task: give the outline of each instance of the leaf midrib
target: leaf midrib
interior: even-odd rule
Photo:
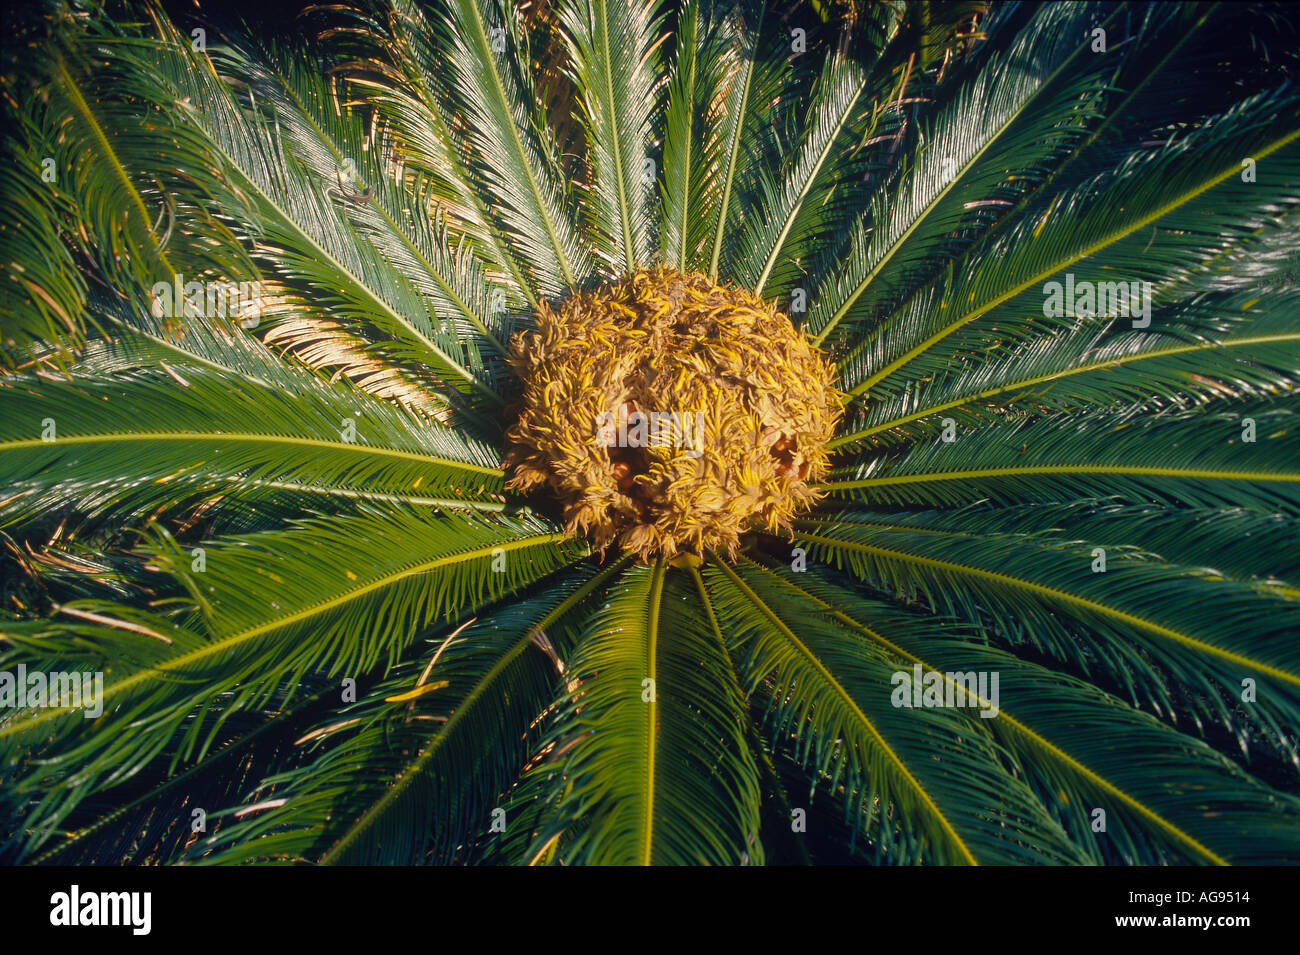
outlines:
[[[815,489],[833,492],[862,488],[942,481],[1026,475],[1057,474],[1091,474],[1152,476],[1210,480],[1211,479],[1294,483],[1300,480],[1300,473],[1218,470],[1198,468],[1178,468],[1161,466],[1062,464],[1058,465],[1032,465],[895,475],[841,482],[831,482],[817,485]]]
[[[452,469],[463,470],[496,478],[503,476],[504,472],[499,469],[469,464],[451,459],[418,453],[363,444],[320,439],[242,432],[211,433],[190,431],[123,432],[109,432],[98,434],[65,436],[49,441],[34,439],[0,442],[0,452],[40,447],[49,448],[61,446],[139,441],[195,441],[261,443],[303,446],[400,458]]]
[[[390,807],[438,752],[444,742],[507,666],[533,643],[534,634],[543,631],[558,620],[610,576],[627,565],[632,558],[626,556],[598,573],[535,624],[528,627],[524,635],[478,680],[430,743],[429,748],[408,766],[398,781],[347,830],[321,858],[321,865],[333,864],[379,816]]]
[[[691,181],[690,173],[695,127],[694,105],[698,63],[698,30],[700,13],[698,4],[692,5],[691,13],[695,18],[691,33],[697,41],[688,47],[689,65],[684,95],[690,120],[687,129],[680,167],[677,176],[682,189],[682,206],[677,261],[677,271],[685,272],[690,217]]]
[[[970,866],[979,864],[961,837],[927,791],[916,778],[847,691],[821,661],[725,562],[715,557],[715,562],[754,606],[778,628],[832,689],[880,748],[886,757],[934,816],[943,830],[955,844],[959,852]]]
[[[1181,207],[1239,172],[1241,166],[1235,165],[1203,182],[1150,213],[1103,237],[1092,244],[1059,259],[1022,282],[1011,287],[979,307],[968,312],[905,353],[853,388],[850,394],[856,396],[865,392],[959,329],[1053,275],[1148,226]],[[1300,137],[1300,130],[1295,130],[1254,153],[1258,159],[1262,159]]]
[[[1005,706],[999,706],[999,718],[1043,748],[1075,771],[1151,820],[1162,829],[1194,848],[1217,865],[1228,865],[1226,861],[1156,812],[1125,792],[1013,717]],[[945,680],[956,685],[955,681],[945,672],[899,646],[865,625],[790,581],[782,579],[783,583],[794,589],[844,623],[911,662],[920,664],[929,671],[943,673]],[[748,561],[755,567],[773,576],[769,568]],[[991,707],[991,702],[979,699],[980,707]],[[968,694],[979,696],[967,688]]]
[[[1254,336],[1236,339],[1226,339],[1150,350],[1088,363],[1038,376],[1027,378],[976,393],[963,396],[948,402],[930,406],[913,413],[834,439],[827,444],[829,450],[927,416],[1000,394],[1088,372],[1107,369],[1143,360],[1212,349],[1237,347],[1300,340],[1300,333]]]
[[[101,698],[105,703],[122,692],[161,674],[177,670],[210,657],[227,652],[232,648],[264,634],[311,618],[390,585],[401,579],[492,554],[497,549],[508,551],[564,541],[564,533],[536,534],[512,541],[498,541],[476,548],[422,562],[386,575],[299,610],[217,639],[191,651],[154,664],[104,688]],[[60,714],[61,710],[45,709],[31,716],[0,727],[0,739],[34,727]]]
[[[1084,609],[1153,633],[1204,654],[1222,659],[1237,665],[1253,669],[1284,682],[1300,685],[1300,676],[1217,646],[1156,622],[1086,597],[1009,574],[897,550],[804,532],[803,539],[832,548],[842,548],[980,578]],[[796,521],[794,526],[803,526],[812,522]]]
[[[646,772],[643,817],[641,831],[641,849],[638,855],[639,864],[649,866],[652,862],[654,838],[654,812],[656,792],[658,716],[657,693],[657,669],[661,602],[665,573],[664,559],[659,557],[653,570],[649,598],[646,652],[647,672],[655,696],[647,703],[646,740]]]

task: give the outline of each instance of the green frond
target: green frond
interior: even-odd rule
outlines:
[[[877,502],[925,506],[964,503],[987,498],[1003,503],[1031,500],[1067,500],[1080,496],[1169,501],[1174,503],[1238,506],[1264,511],[1294,507],[1300,488],[1300,472],[1287,463],[1296,459],[1295,413],[1283,403],[1257,399],[1211,413],[1193,408],[1138,414],[1127,408],[1095,408],[1083,413],[1010,416],[945,440],[942,436],[899,452],[877,455],[859,465],[834,470],[823,489]]]
[[[201,131],[208,149],[238,182],[250,220],[245,227],[257,244],[257,254],[286,281],[311,289],[317,308],[334,308],[334,314],[358,330],[372,327],[381,338],[385,357],[429,367],[435,380],[491,406],[500,406],[502,398],[467,365],[472,360],[451,323],[439,320],[411,279],[365,239],[342,207],[352,205],[339,190],[340,164],[326,146],[311,138],[326,135],[300,114],[296,141],[288,139],[280,125],[294,115],[282,94],[279,113],[271,101],[268,123],[249,115],[215,69],[218,62],[236,71],[244,60],[234,52],[214,50],[212,57],[196,54],[173,30],[147,50],[148,60],[124,47],[119,56],[138,71],[144,96],[173,110],[178,118]],[[356,122],[331,118],[338,131],[333,140],[352,143],[353,165],[364,174],[366,167]],[[316,154],[302,154],[305,146],[317,147]]]
[[[402,175],[407,169],[412,180],[428,181],[428,203],[447,215],[453,232],[472,243],[493,279],[502,283],[507,295],[506,308],[537,307],[537,293],[526,276],[526,262],[491,215],[486,198],[473,188],[473,177],[451,127],[442,94],[434,76],[439,72],[439,53],[431,42],[433,31],[424,8],[404,0],[393,0],[387,17],[376,17],[354,7],[332,11],[348,19],[353,29],[348,35],[360,38],[366,45],[341,69],[354,96],[361,97],[383,117],[374,134],[375,139],[390,139]]]
[[[112,373],[60,381],[28,375],[0,379],[0,462],[8,482],[0,512],[9,523],[34,520],[55,508],[75,507],[82,515],[100,517],[143,516],[165,509],[213,501],[219,509],[237,487],[299,487],[304,495],[341,496],[350,500],[411,500],[438,496],[483,501],[504,488],[498,455],[489,447],[344,384],[330,384],[302,372],[271,387],[248,380],[233,386],[228,375],[202,366],[168,362],[145,343],[125,368],[119,343]]]
[[[917,709],[895,705],[897,659],[844,635],[765,575],[760,597],[746,567],[735,570],[720,562],[716,571],[705,568],[720,616],[745,637],[744,688],[754,694],[761,680],[770,681],[774,733],[786,737],[804,764],[811,760],[821,772],[833,771],[862,826],[891,862],[927,861],[960,864],[1001,863],[1049,858],[1056,862],[1079,861],[1063,832],[1051,822],[1028,789],[1016,785],[998,769],[999,753],[975,718],[957,709]],[[931,619],[894,613],[894,622],[913,631],[934,626]]]
[[[723,646],[698,615],[697,596],[691,583],[661,564],[631,571],[624,586],[594,618],[570,665],[571,678],[579,683],[550,737],[566,753],[560,768],[567,780],[552,831],[545,829],[536,837],[539,848],[560,835],[559,857],[567,864],[673,864],[696,863],[737,864],[743,853],[757,854],[757,768],[745,744],[744,713],[738,685]],[[565,822],[570,816],[583,818],[581,830],[565,835]]]
[[[612,9],[608,0],[571,0],[557,12],[570,53],[572,76],[577,91],[590,147],[591,193],[599,249],[619,275],[647,261],[654,234],[650,207],[651,187],[657,177],[648,174],[652,123],[657,120],[660,79],[659,48],[664,40],[659,0],[644,0]]]
[[[725,14],[725,5],[704,0],[686,0],[677,16],[673,62],[669,75],[663,127],[663,159],[659,185],[662,219],[660,252],[666,262],[683,272],[703,270],[707,244],[713,237],[708,224],[716,221],[717,181],[720,170],[719,156],[723,141],[716,115],[730,75],[735,69],[733,23]]]
[[[243,796],[245,802],[285,801],[243,820],[237,804],[217,814],[228,819],[216,834],[192,847],[192,857],[210,865],[257,859],[278,859],[354,863],[446,863],[462,857],[477,839],[491,839],[492,808],[525,764],[537,733],[529,728],[559,684],[555,665],[540,651],[534,636],[539,630],[560,639],[554,624],[608,577],[613,567],[597,573],[588,565],[550,583],[545,591],[493,609],[490,615],[431,640],[422,654],[396,668],[366,696],[323,717],[297,741],[305,757],[292,771],[269,777]],[[502,726],[512,727],[508,742],[502,738]],[[474,779],[472,792],[461,784]]]
[[[6,280],[0,284],[0,314],[5,316],[0,362],[11,367],[54,347],[54,361],[66,364],[72,352],[85,341],[87,284],[60,232],[60,223],[71,217],[71,199],[42,181],[44,157],[30,151],[18,152],[16,141],[14,151],[6,157],[0,170],[0,193],[7,198],[0,211],[0,261],[5,262]]]
[[[780,93],[790,85],[789,64],[782,55],[784,37],[773,29],[774,15],[769,12],[765,0],[738,4],[733,16],[739,19],[734,52],[735,72],[730,76],[719,108],[720,114],[717,121],[723,130],[718,159],[720,171],[715,187],[718,194],[716,214],[710,227],[712,235],[705,273],[712,279],[718,279],[725,244],[740,220],[739,190],[744,180],[742,157],[747,144],[757,139],[760,131],[771,123],[774,104],[783,98]]]
[[[553,298],[589,275],[590,251],[574,222],[573,203],[543,132],[544,120],[536,110],[531,81],[511,52],[517,44],[512,18],[505,15],[498,0],[450,0],[430,20],[444,59],[436,76],[447,102],[466,117],[460,137],[478,194],[492,198],[492,208],[514,248],[526,255],[531,279],[541,298]]]
[[[1296,627],[1295,590],[1276,581],[1229,581],[1209,569],[1169,563],[1129,550],[1121,550],[1100,566],[1092,542],[1068,541],[1047,533],[1030,534],[967,528],[997,521],[975,513],[956,520],[943,514],[926,523],[814,519],[796,523],[797,540],[814,556],[870,582],[879,591],[905,599],[920,600],[936,612],[987,625],[1088,674],[1114,680],[1136,701],[1173,709],[1174,696],[1194,696],[1187,704],[1226,723],[1228,701],[1240,695],[1244,679],[1268,684],[1273,692],[1255,708],[1256,718],[1274,730],[1298,717],[1296,688],[1300,686],[1300,660],[1286,635]],[[1253,621],[1248,632],[1234,623],[1244,613]],[[1208,617],[1200,609],[1214,605],[1223,615]]]
[[[189,719],[200,702],[233,693],[228,710],[256,708],[312,672],[330,678],[365,673],[386,660],[390,668],[421,631],[440,619],[452,621],[516,591],[581,558],[583,553],[536,520],[447,514],[435,519],[393,507],[362,506],[354,517],[300,522],[289,530],[254,533],[203,543],[200,555],[163,535],[154,561],[182,583],[202,613],[172,620],[156,615],[137,627],[53,625],[39,635],[50,653],[66,641],[84,658],[89,648],[112,668],[101,695],[105,716],[95,721],[61,719],[60,709],[21,710],[0,724],[0,753],[21,753],[53,730],[63,746],[78,740],[82,763],[76,783],[51,787],[29,825],[45,832],[94,785],[109,785],[139,771],[185,723],[190,739],[198,739],[206,721]],[[38,791],[61,771],[60,760],[29,760],[26,778],[14,784],[17,791]],[[347,540],[356,568],[322,564],[318,557]],[[112,611],[118,619],[133,611],[123,608]],[[0,629],[0,642],[12,639]]]
[[[218,64],[247,80],[273,121],[280,122],[289,147],[321,184],[336,180],[323,190],[337,195],[355,226],[395,270],[412,279],[429,312],[446,323],[466,324],[476,340],[441,329],[436,339],[439,347],[476,371],[486,373],[482,350],[503,358],[506,350],[500,315],[492,315],[490,290],[479,263],[467,254],[456,255],[450,250],[445,219],[440,223],[433,211],[436,194],[423,182],[394,183],[391,156],[385,156],[382,144],[373,141],[363,120],[349,113],[339,116],[339,90],[299,60],[273,50],[254,60],[230,50],[218,50]],[[368,201],[348,200],[349,192],[339,194],[340,188],[368,196]]]
[[[783,585],[795,589],[840,622],[930,673],[999,672],[998,716],[990,721],[992,731],[1017,757],[1016,764],[1051,813],[1093,860],[1141,864],[1257,862],[1288,858],[1295,837],[1293,800],[1256,782],[1216,751],[1081,681],[1022,660],[950,630],[940,639],[914,631],[885,632],[878,622],[885,607],[813,573],[800,580],[783,574]],[[1198,795],[1208,790],[1224,794],[1237,806],[1231,835],[1217,821],[1217,814],[1197,804]],[[1092,827],[1097,807],[1107,813],[1105,836],[1100,839]],[[1142,739],[1143,760],[1133,760],[1129,741]],[[1159,760],[1163,771],[1152,772],[1148,758]]]
[[[1077,139],[1090,115],[1085,104],[1099,85],[1102,68],[1096,57],[1089,60],[1084,26],[1092,23],[1097,13],[1088,3],[1043,6],[1006,55],[988,64],[977,78],[962,86],[954,100],[917,142],[896,192],[880,195],[871,212],[871,231],[854,233],[855,242],[818,289],[805,326],[820,345],[843,320],[863,321],[907,287],[907,277],[952,244],[951,237],[987,217],[988,206],[1004,207],[1041,175],[1037,170]],[[1061,76],[1070,78],[1064,92],[1057,89]]]
[[[913,380],[973,349],[987,350],[999,327],[1017,329],[1027,313],[1045,330],[1075,323],[1074,303],[1058,318],[1045,314],[1049,280],[1065,283],[1067,270],[1078,268],[1078,281],[1102,282],[1119,273],[1140,281],[1168,281],[1176,274],[1196,271],[1229,240],[1300,198],[1300,113],[1291,93],[1253,97],[1220,120],[1202,127],[1151,155],[1136,160],[1069,193],[1061,193],[991,245],[953,262],[945,278],[918,293],[865,341],[844,372],[844,387],[856,394],[888,395],[900,387],[900,370]],[[1241,160],[1244,151],[1262,164],[1258,182],[1243,182]],[[1145,251],[1157,235],[1163,237],[1159,265]],[[1163,288],[1154,285],[1153,302],[1160,305]]]
[[[865,441],[882,444],[910,443],[935,434],[946,414],[963,430],[983,427],[991,416],[1034,411],[1071,411],[1122,406],[1134,413],[1249,397],[1261,399],[1295,393],[1300,362],[1300,336],[1292,319],[1299,301],[1294,293],[1280,291],[1263,296],[1251,291],[1232,294],[1204,295],[1188,303],[1152,312],[1152,330],[1115,329],[1082,321],[1058,333],[1016,341],[1002,356],[977,364],[964,364],[915,383],[911,389],[866,404],[831,445],[837,447]]]
[[[866,91],[867,79],[866,72],[852,62],[835,57],[828,60],[813,101],[806,137],[779,187],[766,189],[760,212],[745,221],[739,252],[733,270],[735,278],[760,295],[776,267],[785,261],[787,241],[795,252],[802,238],[811,230],[807,224],[796,231],[796,226],[822,176],[832,152],[846,132],[851,133],[856,113]]]

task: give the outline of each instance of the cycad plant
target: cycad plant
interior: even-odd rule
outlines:
[[[770,5],[755,2],[392,0],[309,13],[302,43],[171,20],[156,8],[59,4],[28,25],[5,68],[0,514],[6,548],[0,645],[0,854],[22,862],[697,863],[1250,863],[1300,860],[1300,547],[1300,331],[1294,285],[1300,194],[1300,97],[1286,83],[1297,49],[1285,17],[1270,6],[1111,3]]]

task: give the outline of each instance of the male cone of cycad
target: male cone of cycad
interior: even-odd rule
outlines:
[[[510,486],[521,491],[548,485],[563,505],[567,532],[603,548],[616,542],[645,559],[721,548],[733,553],[749,528],[787,529],[792,516],[819,497],[810,485],[826,476],[826,446],[841,412],[832,367],[775,306],[746,291],[714,285],[704,277],[665,269],[642,269],[620,281],[539,309],[537,330],[514,339],[511,361],[524,383],[524,411],[509,435],[513,448],[506,464],[515,468]],[[682,425],[682,441],[610,441],[611,422],[655,422],[655,414]]]

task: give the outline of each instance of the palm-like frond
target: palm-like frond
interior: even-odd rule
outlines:
[[[110,784],[131,774],[164,749],[172,735],[184,728],[187,740],[199,740],[206,721],[192,716],[207,698],[231,693],[223,712],[258,708],[311,672],[332,679],[392,666],[425,627],[515,592],[582,555],[537,520],[448,515],[440,520],[392,506],[367,506],[354,516],[298,522],[292,529],[240,535],[204,543],[201,562],[166,537],[158,543],[157,568],[181,581],[190,600],[199,613],[172,611],[170,617],[114,606],[78,603],[71,609],[95,615],[94,625],[57,623],[29,634],[46,653],[116,661],[102,692],[108,726],[66,720],[59,709],[28,709],[0,728],[0,748],[25,750],[52,731],[76,742],[83,760],[76,789],[55,786],[33,811],[30,825],[51,826],[92,786]],[[356,568],[320,565],[317,555],[342,540],[369,541],[364,558],[357,550]],[[59,760],[49,760],[13,791],[38,790],[62,772]]]
[[[952,103],[936,116],[915,150],[915,159],[894,194],[882,193],[871,215],[873,230],[855,235],[860,239],[845,257],[846,267],[834,268],[807,321],[818,342],[825,340],[845,318],[868,316],[906,288],[910,275],[923,274],[928,260],[952,255],[953,236],[968,232],[989,218],[989,208],[1003,208],[1033,183],[1047,163],[1081,134],[1089,113],[1089,101],[1100,86],[1102,67],[1097,59],[1088,60],[1083,28],[1096,13],[1087,5],[1044,5],[1008,52],[963,86]],[[1068,76],[1068,88],[1057,89]]]
[[[558,750],[569,750],[558,768],[565,781],[553,821],[536,836],[546,850],[580,818],[583,826],[557,845],[565,859],[595,864],[738,863],[744,851],[761,860],[757,838],[758,772],[744,740],[745,715],[741,690],[721,635],[693,610],[700,596],[681,574],[668,579],[664,563],[628,573],[623,587],[592,620],[582,648],[570,661],[569,675],[579,683],[550,734]]]
[[[1044,314],[1044,285],[1054,278],[1063,282],[1067,271],[1081,262],[1079,280],[1104,281],[1113,271],[1152,283],[1155,303],[1162,303],[1162,282],[1169,282],[1181,269],[1194,270],[1217,252],[1227,236],[1259,226],[1278,205],[1293,203],[1300,135],[1294,98],[1286,93],[1249,99],[1218,121],[1198,128],[1184,139],[1058,196],[991,245],[953,264],[947,277],[924,289],[865,340],[845,372],[845,383],[855,394],[888,393],[896,372],[919,358],[923,368],[947,363],[964,348],[985,347],[990,333],[1028,311],[1036,320]],[[1241,178],[1243,149],[1265,163],[1272,200],[1258,207],[1263,192]],[[1163,247],[1169,260],[1156,265],[1147,250],[1153,234],[1170,236]],[[876,370],[860,378],[855,371],[864,361]],[[1293,128],[1273,122],[1280,113]],[[971,267],[977,254],[981,267]]]
[[[798,634],[774,608],[782,605],[780,589],[760,595],[734,570],[721,564],[716,587],[721,614],[748,645],[746,689],[753,693],[757,679],[767,676],[777,711],[776,729],[790,735],[803,760],[814,758],[822,770],[833,769],[882,852],[904,864],[922,859],[961,864],[982,862],[1075,861],[1065,835],[1048,820],[1041,805],[1026,788],[1013,785],[996,768],[998,754],[964,714],[951,710],[903,710],[890,700],[896,662],[800,613],[804,609],[793,602],[785,617],[797,622]],[[916,617],[903,626],[930,628],[933,622]],[[900,826],[894,812],[911,821]]]
[[[724,141],[717,121],[720,105],[737,65],[732,22],[722,5],[695,1],[684,4],[677,15],[674,53],[668,86],[663,127],[663,159],[659,185],[662,214],[661,251],[664,260],[682,272],[702,268],[706,244],[714,239],[710,224],[716,222],[718,195],[714,186],[721,172],[720,151]]]
[[[740,20],[737,51],[738,69],[727,85],[723,101],[722,126],[724,131],[720,145],[716,211],[703,270],[712,278],[717,278],[725,244],[740,216],[738,195],[745,167],[742,158],[745,144],[758,141],[764,128],[770,125],[774,104],[782,99],[780,92],[789,84],[788,65],[778,52],[781,37],[774,37],[767,3],[741,4],[734,15]]]
[[[430,23],[440,41],[438,50],[443,59],[438,76],[446,103],[466,117],[461,147],[479,195],[492,198],[492,207],[513,247],[527,257],[531,281],[539,296],[553,296],[589,275],[590,245],[574,222],[574,198],[564,185],[558,163],[544,135],[544,120],[538,113],[529,74],[522,69],[519,58],[509,55],[518,42],[512,23],[496,0],[460,0],[450,4]]]
[[[32,154],[8,156],[3,168],[3,193],[9,199],[0,215],[0,259],[21,267],[14,269],[0,290],[0,308],[7,317],[4,359],[11,365],[33,354],[47,351],[49,345],[65,344],[69,352],[83,342],[86,290],[84,277],[76,267],[72,252],[60,239],[56,219],[69,213],[67,206],[56,212],[58,203],[67,201],[53,190],[42,188],[40,174],[44,157]]]
[[[1270,582],[1221,580],[1212,570],[1175,565],[1122,552],[1109,559],[1105,573],[1092,570],[1095,558],[1090,542],[1068,543],[1047,536],[951,529],[984,523],[940,520],[933,523],[890,527],[889,522],[850,521],[841,526],[809,520],[805,537],[812,553],[825,554],[882,590],[907,593],[939,610],[979,622],[988,614],[1003,621],[1001,628],[1013,633],[1013,619],[1032,623],[1022,637],[1036,648],[1086,672],[1101,671],[1116,680],[1133,682],[1133,695],[1170,708],[1171,688],[1202,694],[1222,719],[1227,712],[1210,684],[1216,683],[1228,693],[1240,689],[1242,671],[1284,686],[1300,683],[1300,670],[1285,635],[1295,627],[1292,589]],[[1274,728],[1295,718],[1294,706],[1284,693],[1267,699],[1251,711]],[[1230,616],[1206,619],[1199,613],[1204,601],[1226,608],[1229,614],[1247,605],[1254,616],[1250,633],[1243,635]],[[1177,606],[1154,609],[1153,594],[1179,588],[1184,596]],[[1147,678],[1137,685],[1132,676],[1139,671]],[[1068,623],[1061,621],[1062,611],[1069,611]],[[981,602],[972,600],[975,587]]]
[[[232,386],[228,374],[198,365],[188,366],[169,353],[138,339],[128,368],[121,352],[131,341],[125,334],[115,355],[112,377],[51,381],[32,376],[6,378],[0,385],[0,404],[8,408],[0,440],[8,465],[8,494],[0,513],[13,520],[74,503],[86,514],[118,517],[147,514],[167,507],[210,500],[219,508],[235,486],[299,488],[303,494],[417,502],[433,494],[476,501],[503,487],[497,454],[488,446],[352,388],[299,374],[272,387],[246,381]],[[56,469],[68,469],[76,476],[51,487],[43,476]],[[164,401],[170,411],[160,422],[157,408]]]
[[[994,672],[1005,674],[1008,694],[999,701],[1000,713],[988,727],[1016,756],[1049,810],[1087,855],[1099,862],[1126,858],[1151,862],[1211,861],[1239,855],[1236,840],[1244,835],[1253,845],[1241,855],[1244,861],[1270,861],[1289,858],[1295,832],[1289,821],[1294,810],[1277,804],[1274,791],[1260,785],[1216,751],[1081,681],[1025,661],[950,629],[940,638],[909,628],[885,628],[881,617],[885,607],[832,582],[813,577],[800,584],[788,584],[832,617],[908,662],[941,673]],[[1267,823],[1256,843],[1253,824],[1232,833],[1218,825],[1212,811],[1196,805],[1196,794],[1206,787],[1228,795],[1239,813]],[[1151,773],[1122,742],[1134,734],[1143,737],[1143,749],[1169,758],[1170,773]],[[1106,841],[1094,839],[1091,808],[1110,806]],[[1062,710],[1087,715],[1074,723]],[[1113,731],[1096,731],[1105,722]]]
[[[622,565],[614,564],[602,571],[574,570],[540,593],[498,608],[483,619],[449,629],[426,660],[416,658],[393,669],[390,676],[338,719],[334,715],[302,735],[295,745],[308,746],[308,756],[293,771],[268,782],[267,791],[248,793],[249,801],[278,802],[247,821],[236,821],[195,854],[213,863],[256,858],[305,858],[347,862],[447,862],[463,857],[491,821],[492,804],[524,767],[536,738],[535,716],[555,692],[558,676],[554,664],[540,651],[539,634],[563,643],[557,623]],[[508,740],[499,732],[506,724],[520,731]],[[475,780],[472,791],[462,787],[465,779]],[[365,778],[356,776],[357,766],[365,767]]]
[[[631,6],[624,4],[612,9],[607,0],[584,0],[567,4],[558,15],[569,43],[574,85],[578,91],[590,148],[591,191],[602,252],[609,258],[617,274],[629,271],[648,257],[652,235],[649,198],[654,181],[649,144],[660,80],[658,45],[662,36],[654,0]]]

